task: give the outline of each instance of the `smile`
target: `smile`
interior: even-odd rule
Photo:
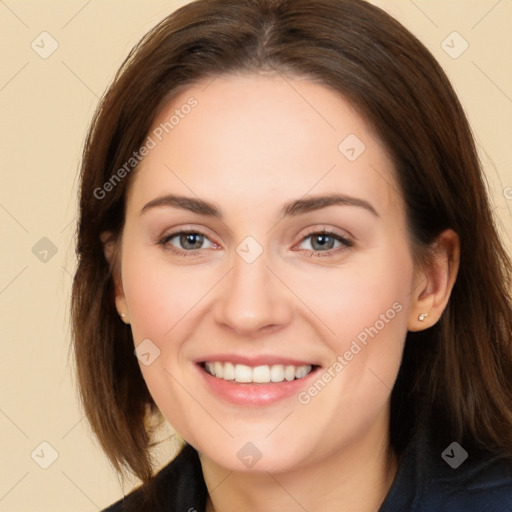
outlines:
[[[279,383],[285,380],[289,382],[303,378],[313,370],[313,365],[302,365],[298,366],[278,364],[271,365],[261,365],[252,367],[244,364],[235,364],[231,362],[208,362],[203,363],[203,369],[212,376],[227,381],[234,381],[238,383]]]
[[[263,356],[253,359],[241,356],[231,357],[227,355],[213,356],[203,361],[196,361],[195,367],[199,373],[208,391],[224,402],[228,402],[237,406],[256,407],[270,406],[284,400],[293,399],[316,378],[321,369],[319,365],[302,361],[296,361],[270,356]]]

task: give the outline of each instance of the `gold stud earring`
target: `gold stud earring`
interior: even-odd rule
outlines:
[[[423,322],[428,315],[427,313],[422,313],[418,316],[418,320],[422,322]]]

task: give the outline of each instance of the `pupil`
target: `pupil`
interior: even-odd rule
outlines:
[[[188,246],[193,246],[198,244],[199,242],[199,246],[201,244],[200,235],[196,233],[187,233],[189,234],[182,235],[182,245],[187,248],[191,248]]]
[[[331,237],[326,235],[316,235],[316,236],[314,240],[313,247],[315,244],[317,245],[321,248],[325,249],[328,244],[330,246],[326,248],[332,248],[332,241],[333,241]]]

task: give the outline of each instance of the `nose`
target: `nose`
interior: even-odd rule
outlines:
[[[267,265],[266,258],[262,255],[255,262],[249,263],[235,253],[233,267],[224,280],[219,292],[219,296],[214,307],[214,316],[216,323],[242,336],[255,336],[262,333],[277,330],[288,324],[292,318],[293,310],[290,294],[283,283]]]

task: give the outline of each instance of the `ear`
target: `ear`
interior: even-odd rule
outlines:
[[[112,277],[114,281],[115,291],[115,298],[116,308],[121,319],[124,323],[129,324],[129,318],[127,306],[124,294],[120,272],[118,266],[115,261],[117,247],[116,246],[117,242],[112,232],[108,231],[100,233],[100,239],[102,244],[105,257],[112,269]]]
[[[410,308],[408,330],[413,331],[420,331],[432,326],[438,321],[446,307],[458,273],[460,258],[460,241],[458,236],[453,230],[449,229],[442,232],[434,243],[433,254],[428,264],[419,270],[415,278],[413,295]]]

